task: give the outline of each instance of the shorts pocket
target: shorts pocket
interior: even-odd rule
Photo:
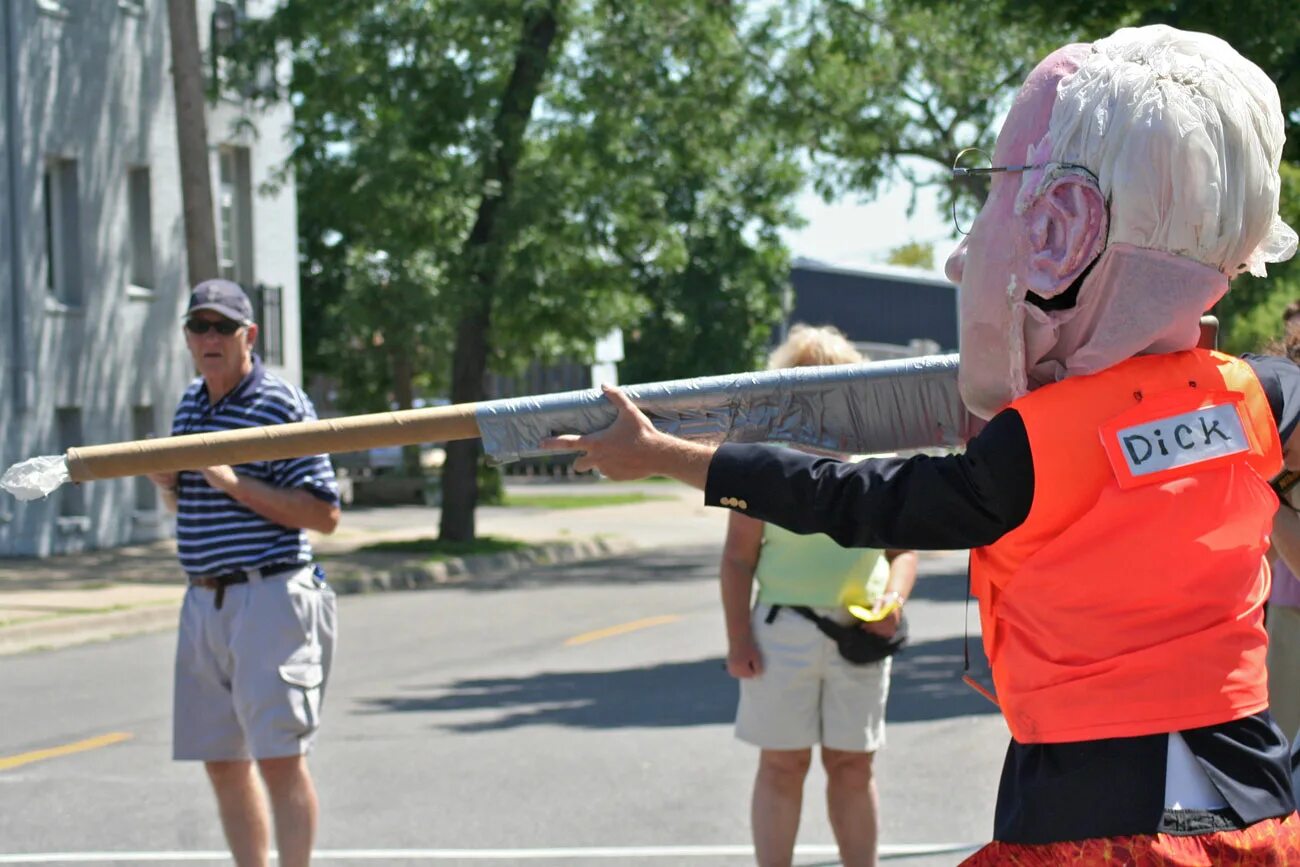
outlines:
[[[294,715],[309,732],[317,728],[319,721],[319,708],[321,697],[321,687],[324,681],[324,667],[319,663],[287,663],[279,666],[279,673],[282,680],[292,687],[290,701]]]
[[[279,666],[281,678],[288,684],[309,690],[319,688],[323,682],[324,676],[323,666],[318,663],[287,663]]]
[[[297,627],[301,642],[306,646],[315,647],[327,640],[331,640],[334,633],[334,593],[328,586],[319,582],[311,570],[305,569],[297,573],[284,585],[283,590]],[[329,636],[321,636],[322,629],[327,632]],[[318,662],[321,652],[317,652],[315,658]]]

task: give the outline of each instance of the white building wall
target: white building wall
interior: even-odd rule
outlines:
[[[7,327],[0,339],[0,430],[4,431],[3,466],[36,454],[62,451],[58,409],[78,408],[81,415],[80,445],[134,439],[137,407],[150,407],[156,433],[167,434],[174,405],[193,373],[179,327],[188,289],[165,3],[115,0],[2,0],[17,52],[0,45],[0,73],[15,76],[17,124],[8,125],[0,113],[0,259],[6,266],[0,276],[0,323]],[[159,511],[137,511],[136,480],[124,479],[69,486],[42,502],[0,504],[0,555],[44,555],[157,539],[171,532],[170,519]],[[255,280],[284,286],[286,360],[278,372],[295,382],[300,379],[297,326],[296,208],[291,184],[272,198],[253,198]],[[76,161],[78,184],[80,301],[69,305],[55,300],[46,287],[43,170],[50,157]],[[131,286],[127,169],[147,165],[150,171],[154,284],[149,291]],[[233,116],[234,106],[221,106],[209,116],[209,138],[214,150],[224,143],[246,144],[255,170],[254,189],[287,154],[284,132],[289,115],[260,119],[258,139],[236,142],[224,115]],[[16,298],[10,263],[18,263],[25,353],[7,331]],[[15,366],[28,366],[34,387],[24,404],[15,388]],[[211,2],[199,2],[200,36],[206,45]],[[20,226],[17,259],[10,248],[11,220]],[[7,183],[12,168],[18,183]]]
[[[23,457],[16,449],[18,435],[14,418],[14,387],[16,370],[14,366],[18,356],[14,330],[16,313],[13,303],[14,284],[12,240],[14,233],[13,215],[9,207],[0,206],[0,465],[6,466]],[[10,176],[12,167],[8,129],[16,124],[16,115],[10,115],[10,92],[14,90],[6,69],[12,62],[12,47],[18,43],[9,37],[11,11],[5,4],[8,0],[0,0],[0,204],[10,201]],[[5,550],[10,545],[15,519],[15,502],[0,495],[0,550]]]
[[[278,375],[298,385],[302,384],[296,192],[291,179],[286,184],[280,183],[280,177],[291,153],[291,145],[287,134],[292,120],[292,109],[286,104],[279,105],[253,119],[251,129],[244,106],[240,103],[224,100],[208,111],[209,139],[215,143],[249,148],[252,200],[252,265],[254,281],[282,288],[283,343],[281,363],[270,367]],[[199,1],[201,21],[207,24],[212,3]],[[250,4],[250,14],[257,14],[259,4],[268,12],[272,3]],[[214,178],[218,171],[214,160]]]

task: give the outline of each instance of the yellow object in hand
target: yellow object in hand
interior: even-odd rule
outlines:
[[[849,612],[857,619],[867,622],[878,622],[885,619],[894,611],[900,608],[902,604],[902,599],[895,594],[892,600],[877,610],[873,607],[852,604],[847,607]]]
[[[875,561],[869,577],[865,581],[856,576],[846,581],[841,587],[838,597],[838,604],[848,610],[853,617],[860,621],[877,622],[886,618],[904,603],[899,592],[886,590],[889,577],[888,563],[883,556],[879,556]]]

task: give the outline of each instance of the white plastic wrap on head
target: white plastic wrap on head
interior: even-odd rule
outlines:
[[[1284,126],[1277,89],[1265,73],[1218,37],[1157,25],[1122,29],[1092,45],[1079,70],[1061,81],[1048,132],[1052,161],[1083,164],[1095,173],[1110,204],[1110,240],[1188,257],[1232,276],[1245,271],[1264,277],[1265,263],[1283,261],[1295,254],[1298,236],[1278,215],[1280,184],[1278,168],[1284,140]]]
[[[69,473],[66,459],[63,455],[33,457],[9,467],[0,478],[0,488],[10,493],[18,499],[25,501],[45,497],[69,480]]]

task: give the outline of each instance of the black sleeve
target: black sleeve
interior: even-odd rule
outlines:
[[[751,517],[776,524],[797,533],[825,533],[845,547],[957,549],[988,545],[1024,522],[1033,499],[1033,467],[1026,430],[1018,413],[1008,410],[997,415],[977,436],[970,440],[964,453],[939,457],[925,456],[871,459],[855,463],[817,457],[788,448],[748,445],[722,445],[710,464],[705,492],[707,505],[731,507]]]
[[[1282,442],[1286,442],[1300,420],[1300,367],[1286,357],[1248,354],[1241,356],[1253,369],[1267,396]]]

